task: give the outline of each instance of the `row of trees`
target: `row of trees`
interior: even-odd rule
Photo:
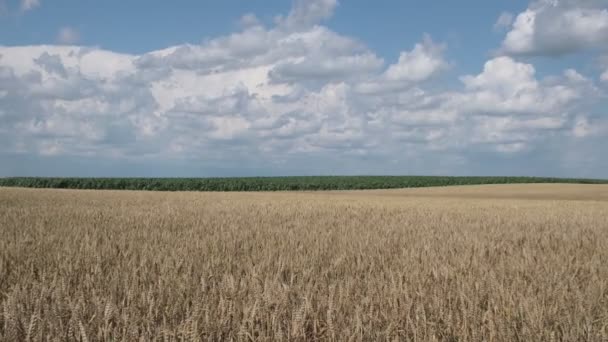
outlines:
[[[0,186],[44,188],[139,190],[176,191],[271,191],[294,190],[339,190],[362,189],[381,189],[419,187],[459,185],[519,183],[590,183],[595,184],[608,183],[608,180],[551,178],[525,177],[453,177],[431,176],[309,176],[305,177],[262,177],[240,178],[49,178],[27,177],[0,178]]]

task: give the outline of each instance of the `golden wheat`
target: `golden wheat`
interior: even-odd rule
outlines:
[[[608,187],[593,185],[504,185],[434,189],[301,193],[182,193],[0,189],[0,340],[9,341],[148,341],[232,340],[237,341],[312,340],[429,341],[608,341]]]

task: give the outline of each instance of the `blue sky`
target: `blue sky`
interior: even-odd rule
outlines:
[[[608,0],[465,1],[450,3],[435,1],[294,0],[208,1],[132,1],[0,0],[0,176],[220,176],[346,174],[539,175],[607,178],[608,163],[603,151],[608,139]]]

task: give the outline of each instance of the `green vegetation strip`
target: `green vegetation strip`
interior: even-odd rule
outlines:
[[[541,183],[608,184],[608,180],[525,177],[455,177],[433,176],[303,176],[299,177],[259,177],[237,178],[49,178],[27,177],[0,178],[0,186],[13,187],[85,189],[144,190],[167,191],[275,191],[298,190],[344,190],[367,189],[383,189],[438,186],[492,184]]]

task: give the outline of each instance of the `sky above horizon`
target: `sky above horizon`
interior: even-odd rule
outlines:
[[[146,1],[0,0],[0,176],[61,176],[174,177],[380,174],[471,175],[513,175],[608,178],[608,0],[423,1],[305,0]]]

